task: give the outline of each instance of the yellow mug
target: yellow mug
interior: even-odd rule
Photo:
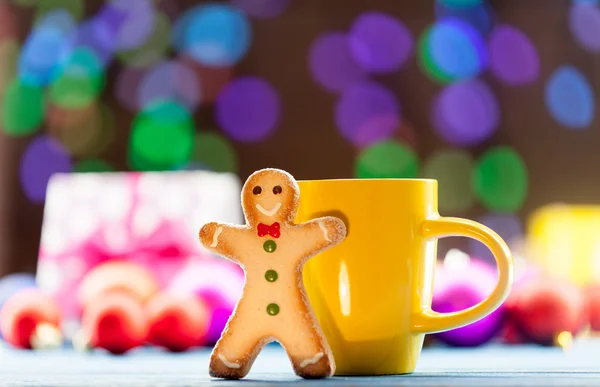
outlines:
[[[473,323],[494,311],[506,298],[512,285],[514,268],[511,252],[498,234],[481,224],[465,219],[441,217],[437,211],[437,181],[429,179],[349,179],[343,180],[299,181],[301,193],[297,222],[303,222],[321,216],[330,215],[339,217],[347,224],[348,236],[341,244],[314,257],[306,263],[304,270],[304,282],[311,304],[333,353],[336,364],[336,375],[387,375],[412,373],[420,355],[425,334],[446,331]],[[449,236],[464,236],[476,239],[488,246],[496,258],[499,274],[497,285],[489,297],[473,307],[454,313],[440,314],[431,310],[437,239]]]

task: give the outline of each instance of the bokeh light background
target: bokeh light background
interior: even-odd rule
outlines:
[[[542,4],[534,0],[507,1],[459,0],[396,1],[238,0],[223,1],[133,0],[91,1],[77,0],[16,0],[0,2],[0,116],[3,180],[13,209],[4,211],[14,236],[38,238],[47,179],[55,172],[150,171],[203,169],[238,173],[242,179],[256,169],[270,166],[287,169],[300,179],[319,178],[429,177],[440,180],[440,213],[475,218],[497,230],[510,244],[522,238],[524,218],[534,209],[549,202],[600,203],[599,140],[596,113],[598,88],[595,61],[600,52],[600,9],[595,1],[567,1]],[[452,240],[443,242],[441,252],[458,243],[477,256],[488,257],[479,244]],[[37,254],[35,247],[12,247],[11,254]],[[15,264],[28,267],[25,259]]]

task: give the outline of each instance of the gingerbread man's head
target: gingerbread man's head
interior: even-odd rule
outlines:
[[[276,222],[293,222],[296,216],[299,202],[299,186],[291,175],[284,171],[276,169],[264,169],[251,174],[243,186],[242,193],[242,204],[246,219],[249,224],[254,227],[260,223],[269,224]]]

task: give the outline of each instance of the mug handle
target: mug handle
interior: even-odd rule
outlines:
[[[422,232],[426,239],[456,236],[469,237],[478,240],[487,246],[494,255],[497,265],[499,274],[496,286],[492,292],[486,299],[471,307],[460,311],[448,313],[437,313],[429,308],[413,315],[412,323],[413,333],[437,333],[462,327],[477,321],[491,313],[505,301],[509,294],[514,278],[514,262],[509,248],[499,235],[489,228],[477,222],[461,218],[445,217],[424,220],[422,227]]]

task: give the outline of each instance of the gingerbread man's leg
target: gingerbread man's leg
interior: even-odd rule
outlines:
[[[295,324],[293,335],[286,335],[286,339],[281,339],[280,342],[288,354],[293,366],[295,373],[299,376],[306,379],[311,379],[322,378],[333,375],[335,371],[335,364],[333,356],[328,345],[319,329],[318,324],[309,311],[298,311],[298,317],[296,321],[303,321],[305,324]]]
[[[240,379],[246,376],[263,346],[268,342],[268,338],[262,336],[251,328],[251,324],[241,324],[238,317],[234,316],[227,326],[212,352],[209,367],[209,374],[213,377],[227,379]]]

